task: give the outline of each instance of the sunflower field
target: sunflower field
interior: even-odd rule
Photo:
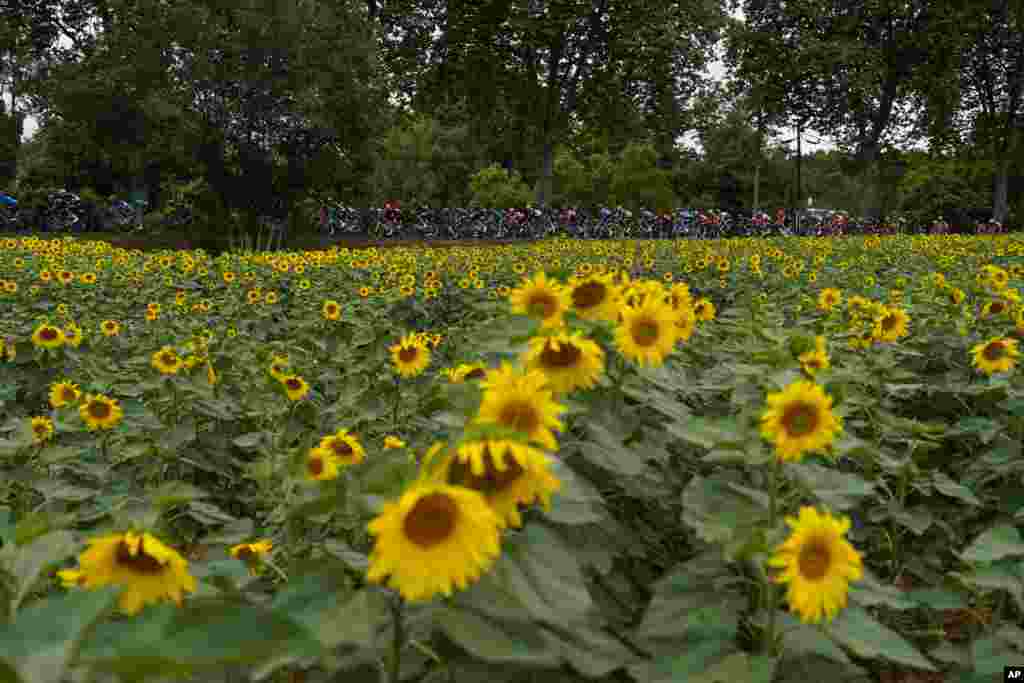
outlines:
[[[547,682],[992,681],[1009,665],[1024,663],[1024,382],[1019,365],[1024,328],[1024,239],[1014,236],[587,242],[561,239],[511,246],[229,253],[125,251],[95,240],[0,239],[0,681],[22,683],[141,681]]]

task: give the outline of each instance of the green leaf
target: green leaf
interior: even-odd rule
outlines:
[[[785,660],[799,659],[813,655],[819,655],[837,663],[850,664],[850,660],[843,650],[827,637],[817,625],[804,623],[787,611],[776,610],[776,623],[782,634],[784,655]]]
[[[551,472],[561,483],[561,488],[552,495],[551,509],[546,512],[547,517],[558,523],[572,525],[600,522],[605,517],[602,513],[603,501],[600,494],[589,481],[577,475],[561,458],[552,457]]]
[[[548,646],[545,639],[536,624],[505,619],[498,620],[467,608],[445,607],[434,613],[434,621],[452,640],[476,658],[491,662],[518,663],[536,667],[556,667],[559,663],[559,658]]]
[[[502,554],[490,572],[497,583],[537,620],[560,624],[584,620],[592,607],[592,602],[582,573],[575,556],[570,552],[557,534],[542,524],[527,525],[520,533],[507,538]]]
[[[113,607],[117,599],[118,591],[108,588],[97,591],[74,591],[45,599],[20,612],[14,621],[5,625],[0,624],[0,664],[5,664],[16,673],[21,683],[58,683],[63,680],[70,660],[85,632],[106,612]]]
[[[664,426],[672,435],[686,442],[709,450],[716,447],[723,448],[741,448],[746,441],[746,436],[741,429],[739,423],[733,418],[725,418],[711,419],[699,417],[690,417],[686,419],[668,423]]]
[[[1019,610],[1024,611],[1024,561],[1005,560],[987,566],[983,566],[970,573],[951,573],[966,584],[986,592],[991,591],[1005,590],[1012,596]]]
[[[389,614],[386,594],[371,588],[365,588],[353,594],[346,569],[336,562],[310,573],[291,577],[286,587],[276,595],[270,606],[273,611],[305,627],[325,649],[333,649],[344,642],[367,648],[373,646],[376,629],[387,622]]]
[[[689,617],[687,627],[678,645],[670,652],[658,655],[652,660],[630,666],[627,670],[638,680],[653,683],[673,683],[692,680],[696,676],[712,671],[737,650],[735,642],[735,623],[717,621],[710,613],[699,617]],[[704,679],[718,683],[736,680],[764,680],[758,673],[759,678]]]
[[[696,475],[689,483],[683,493],[683,522],[693,527],[700,539],[710,543],[727,543],[737,539],[744,541],[759,529],[763,521],[767,519],[768,511],[754,499],[736,490],[726,474],[716,474],[706,478]]]
[[[911,645],[898,634],[873,619],[863,608],[852,606],[843,610],[839,615],[825,630],[836,642],[852,651],[856,656],[866,659],[883,659],[896,663],[927,671],[936,671],[935,667]]]
[[[1020,533],[1014,526],[1007,524],[1000,524],[984,532],[966,549],[959,556],[966,562],[992,562],[1007,557],[1024,555],[1024,543],[1021,538]]]
[[[852,508],[874,491],[873,484],[856,475],[844,473],[832,468],[809,463],[789,463],[786,469],[820,501],[834,510],[846,510]]]
[[[894,586],[883,584],[877,580],[871,572],[865,568],[862,579],[851,584],[849,588],[849,596],[851,601],[866,607],[883,605],[889,608],[902,610],[916,608],[917,604],[906,596],[901,590]]]
[[[174,426],[171,430],[163,432],[161,438],[157,443],[160,449],[169,453],[176,452],[197,439],[196,424],[192,421],[188,421]]]
[[[558,627],[545,624],[541,633],[551,649],[555,651],[577,671],[589,679],[599,678],[641,659],[628,649],[618,640],[599,628],[593,621],[588,623],[579,623],[564,627]]]
[[[981,506],[981,502],[970,489],[954,481],[947,475],[940,471],[936,471],[932,473],[933,484],[939,492],[949,497],[954,498],[975,506]]]
[[[224,512],[218,506],[208,503],[194,500],[189,502],[186,514],[202,524],[212,526],[235,522],[236,518]]]
[[[179,481],[169,481],[162,484],[156,489],[150,492],[149,495],[156,505],[165,508],[208,497],[208,493],[190,483]]]
[[[8,573],[17,578],[19,582],[11,609],[16,611],[23,600],[31,591],[49,565],[62,562],[75,552],[78,546],[72,533],[67,531],[61,530],[35,538],[31,543],[22,546],[6,545],[0,553],[0,562]]]
[[[624,431],[620,431],[592,419],[586,423],[586,428],[588,440],[581,443],[578,448],[580,454],[593,464],[601,467],[611,472],[625,476],[635,476],[644,472],[647,467],[645,460],[635,451],[625,445],[622,436]]]
[[[167,603],[149,607],[131,620],[100,623],[83,644],[78,661],[84,665],[134,678],[177,676],[196,669],[218,668],[227,665],[252,665],[280,655],[283,651],[298,652],[305,656],[318,652],[317,644],[305,629],[286,617],[265,608],[235,601],[192,599],[182,609]]]
[[[233,440],[234,445],[244,450],[256,449],[261,443],[264,437],[265,432],[254,432],[241,435]]]

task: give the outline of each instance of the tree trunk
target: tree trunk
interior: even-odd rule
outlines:
[[[536,201],[538,208],[544,208],[552,196],[553,174],[553,142],[552,137],[554,132],[556,119],[560,117],[561,111],[561,83],[558,77],[558,67],[564,47],[566,31],[562,30],[551,47],[548,64],[545,113],[542,131],[543,159],[542,172],[537,184]]]
[[[862,149],[861,159],[865,164],[861,174],[861,184],[863,191],[861,202],[861,216],[870,219],[880,218],[881,210],[879,203],[879,180],[875,170],[879,150],[877,145],[870,145]]]
[[[541,176],[538,182],[537,193],[537,204],[539,208],[545,207],[547,202],[551,197],[553,193],[553,151],[554,143],[549,139],[545,139],[543,146],[543,152],[542,171]]]
[[[995,170],[993,182],[993,192],[992,215],[995,220],[1005,224],[1008,213],[1008,182],[1009,168],[1010,164],[1008,159],[1001,159],[995,166]]]
[[[757,160],[755,164],[754,171],[753,194],[752,210],[760,210],[760,177],[761,161]]]

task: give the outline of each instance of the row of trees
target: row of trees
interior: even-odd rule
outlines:
[[[816,204],[867,215],[903,207],[926,213],[957,205],[988,206],[1005,222],[1017,184],[1024,41],[1019,6],[1006,0],[966,4],[948,0],[753,0],[694,3],[665,0],[299,0],[0,0],[0,88],[13,109],[0,115],[0,182],[98,188],[103,193],[145,186],[159,202],[174,182],[202,178],[211,215],[241,214],[252,228],[260,215],[289,216],[306,197],[331,195],[350,204],[377,205],[388,199],[439,206],[467,205],[474,196],[473,175],[495,162],[508,171],[503,192],[538,203],[617,204],[663,208],[680,205],[791,206],[811,194]],[[839,149],[804,159],[800,146],[810,129],[832,133]],[[717,49],[724,55],[730,77],[721,85],[703,76]],[[36,114],[42,127],[30,144],[19,142],[24,113]],[[696,133],[700,154],[676,143]],[[792,126],[800,139],[782,142],[779,132]],[[744,21],[730,17],[728,9],[742,9]],[[928,151],[907,152],[912,142]]]

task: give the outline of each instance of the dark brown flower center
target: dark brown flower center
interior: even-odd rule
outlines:
[[[783,425],[790,437],[800,437],[810,433],[816,428],[818,421],[818,412],[814,405],[803,403],[796,403],[786,408],[782,421]]]
[[[466,373],[464,378],[470,380],[481,379],[486,376],[486,372],[481,368],[478,367]]]
[[[991,303],[990,312],[997,315],[1002,314],[1005,310],[1005,304],[1001,301],[995,301]]]
[[[534,408],[531,404],[520,401],[510,401],[501,410],[499,418],[499,423],[512,429],[528,434],[532,434],[539,424],[539,418]]]
[[[57,330],[53,328],[46,327],[41,330],[40,334],[40,338],[45,341],[51,341],[57,338]]]
[[[165,564],[153,557],[145,553],[143,546],[144,541],[140,540],[137,554],[132,555],[127,543],[122,540],[117,547],[115,559],[118,565],[129,569],[138,573],[151,575],[160,574],[164,569]]]
[[[336,455],[340,457],[349,457],[353,455],[354,451],[350,444],[344,440],[336,437],[330,443],[330,450]]]
[[[248,546],[244,546],[238,550],[237,557],[240,561],[248,563],[254,561],[257,557],[253,550]]]
[[[533,295],[528,302],[527,309],[530,315],[543,318],[547,318],[554,314],[557,310],[557,301],[549,294],[542,292]]]
[[[177,360],[176,354],[170,352],[166,352],[161,355],[160,359],[163,364],[169,366],[175,364]]]
[[[314,476],[318,476],[324,471],[324,464],[322,459],[318,457],[308,459],[307,466],[308,471]]]
[[[825,576],[830,565],[831,559],[829,548],[823,540],[813,539],[802,548],[798,557],[798,565],[801,576],[812,581],[818,581]]]
[[[103,420],[109,417],[111,413],[111,409],[110,405],[102,401],[91,401],[87,409],[90,416],[98,420]]]
[[[454,530],[458,511],[455,502],[447,495],[439,493],[435,493],[425,496],[416,502],[405,518],[403,526],[405,534],[411,541],[424,548],[430,548],[446,540]]]
[[[498,470],[494,463],[493,458],[488,450],[484,459],[486,465],[484,473],[480,475],[474,474],[469,464],[459,460],[453,461],[449,471],[449,483],[466,487],[481,492],[486,498],[501,492],[523,475],[525,471],[517,461],[511,458],[505,461],[506,466],[505,470]]]
[[[599,305],[604,301],[607,295],[607,288],[602,282],[586,282],[573,289],[571,293],[571,297],[575,308],[582,310],[590,309]]]
[[[295,378],[290,378],[286,381],[286,385],[288,389],[293,391],[297,391],[301,389],[302,385],[301,381]]]
[[[417,347],[413,346],[407,346],[401,348],[398,355],[401,362],[406,363],[411,363],[416,360],[419,352]]]
[[[1007,355],[1005,345],[1002,341],[995,341],[988,344],[983,350],[983,355],[986,360],[991,361],[998,361]]]
[[[76,397],[75,391],[69,387],[63,387],[61,391],[61,396],[62,400],[67,401],[73,401]]]
[[[635,322],[631,329],[633,340],[638,346],[645,347],[653,345],[659,337],[659,333],[660,329],[657,323],[649,320]]]
[[[883,318],[881,323],[882,329],[886,332],[890,332],[897,328],[899,320],[897,315],[893,314],[888,314]]]
[[[539,358],[540,362],[544,367],[551,368],[568,368],[576,366],[582,354],[579,348],[570,343],[562,342],[556,351],[550,341],[544,348]]]

